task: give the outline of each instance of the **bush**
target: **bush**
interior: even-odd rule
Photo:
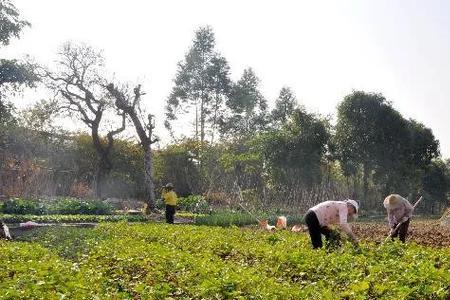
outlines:
[[[7,214],[27,214],[40,215],[44,213],[44,208],[42,203],[37,200],[33,200],[17,198],[15,199],[11,199],[3,203],[0,209],[1,212]]]
[[[74,198],[66,198],[46,199],[32,200],[16,198],[17,199],[11,199],[5,202],[0,208],[0,212],[6,214],[17,214],[22,215],[26,214],[33,215],[56,214],[63,214],[67,215],[74,214],[103,215],[110,215],[113,211],[112,206],[99,200],[81,200]]]
[[[208,202],[205,200],[203,196],[199,195],[189,195],[191,196],[184,197],[180,197],[178,200],[178,205],[177,205],[179,210],[191,212],[196,213],[203,213],[208,211],[210,207]]]
[[[110,205],[98,200],[80,200],[73,198],[64,198],[54,202],[54,204],[47,206],[47,213],[52,214],[85,214],[106,215],[111,214],[112,208]]]
[[[190,212],[195,213],[205,213],[209,212],[210,208],[210,204],[209,203],[203,196],[199,195],[190,195],[186,197],[179,197],[178,199],[177,206],[177,210]],[[165,206],[164,201],[160,200],[162,199],[157,199],[156,203],[156,207],[159,209],[164,209]]]
[[[195,218],[195,224],[199,225],[218,226],[224,227],[231,226],[243,226],[247,225],[256,224],[257,222],[255,218],[246,213],[227,211],[222,211],[215,212],[210,215],[205,215],[199,216]]]
[[[281,215],[281,214],[262,212],[256,212],[252,215],[246,212],[242,211],[223,210],[219,210],[207,215],[195,216],[195,224],[201,225],[216,226],[226,227],[231,226],[237,226],[256,225],[257,223],[256,218],[261,219],[267,219],[270,225],[276,225],[277,217]],[[287,222],[288,226],[292,226],[296,224],[303,224],[303,215],[285,215],[287,218]]]
[[[146,217],[142,215],[119,215],[121,214],[113,215],[50,215],[29,215],[7,214],[0,214],[0,218],[3,222],[8,223],[20,223],[30,221],[38,222],[43,223],[82,223],[115,222],[121,221],[134,222],[143,222],[147,221]]]

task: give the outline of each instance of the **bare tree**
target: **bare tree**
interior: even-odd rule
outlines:
[[[114,141],[114,136],[125,130],[125,122],[126,118],[125,113],[116,109],[106,89],[106,81],[102,76],[103,58],[101,53],[86,45],[74,45],[70,43],[66,43],[59,54],[58,68],[57,72],[51,72],[47,70],[43,70],[42,76],[46,79],[47,85],[56,92],[60,110],[80,120],[89,128],[95,149],[99,158],[96,170],[95,193],[97,197],[101,197],[104,183],[106,175],[111,171],[112,167],[110,156]],[[120,127],[113,128],[114,118],[120,118]],[[106,134],[106,141],[102,138],[102,134]]]
[[[112,83],[107,85],[107,89],[115,100],[116,107],[130,117],[133,123],[140,141],[140,143],[144,151],[144,175],[146,186],[145,185],[147,198],[146,200],[147,204],[146,213],[149,213],[155,209],[155,196],[153,179],[152,175],[153,171],[153,162],[151,149],[151,145],[157,141],[157,139],[153,137],[154,124],[153,119],[153,115],[147,114],[145,117],[142,113],[140,106],[140,100],[142,95],[146,95],[141,90],[141,85],[137,85],[134,89],[132,95],[124,90],[121,90]]]

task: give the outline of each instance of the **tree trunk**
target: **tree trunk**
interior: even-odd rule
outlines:
[[[146,194],[147,200],[146,198],[147,205],[145,213],[148,214],[153,211],[155,210],[155,200],[154,185],[152,176],[153,170],[152,157],[151,148],[151,144],[150,144],[143,150],[145,150],[144,157],[144,167],[146,190]]]
[[[110,172],[112,168],[112,164],[109,159],[109,151],[105,150],[101,142],[98,130],[98,125],[94,125],[92,129],[91,135],[93,140],[93,144],[96,151],[99,157],[99,162],[97,166],[95,183],[94,185],[95,195],[97,198],[101,198],[103,193],[102,187],[104,183],[106,175]]]
[[[363,201],[364,199],[365,203],[368,203],[367,194],[368,196],[368,187],[369,181],[368,183],[369,177],[369,168],[367,164],[364,164],[363,169]]]

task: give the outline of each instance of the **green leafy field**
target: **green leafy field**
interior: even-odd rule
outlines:
[[[397,243],[389,243],[381,247],[365,244],[357,251],[348,244],[335,251],[311,250],[307,235],[288,232],[269,233],[247,229],[181,225],[147,224],[131,224],[121,223],[100,224],[96,229],[64,229],[52,228],[42,229],[37,236],[24,237],[28,242],[0,242],[0,299],[217,299],[448,299],[450,295],[450,248],[428,248],[411,244],[404,246]]]

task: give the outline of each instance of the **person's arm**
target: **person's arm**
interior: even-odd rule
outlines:
[[[357,237],[356,236],[352,231],[350,225],[347,223],[341,223],[340,226],[343,231],[350,237],[353,243],[358,243]]]
[[[389,227],[392,229],[394,228],[396,223],[396,219],[394,213],[389,209],[387,210],[388,216]]]
[[[412,215],[414,208],[409,201],[405,201],[404,206],[405,204],[405,211],[404,218],[411,218],[412,216]]]
[[[339,209],[339,217],[340,221],[339,225],[344,232],[349,236],[353,244],[358,244],[358,241],[355,235],[352,231],[350,226],[347,221],[348,213],[346,205],[345,207]]]

